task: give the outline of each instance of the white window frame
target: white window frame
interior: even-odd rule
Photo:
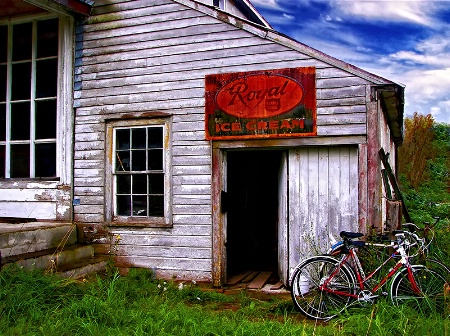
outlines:
[[[113,121],[107,122],[107,138],[106,165],[105,184],[106,188],[105,193],[105,213],[107,225],[116,226],[160,227],[172,227],[172,204],[171,197],[172,191],[171,142],[171,118],[152,118],[150,119],[136,119]],[[151,126],[163,126],[163,162],[164,184],[164,217],[140,216],[117,216],[115,212],[116,204],[115,165],[115,130],[127,128],[146,127]]]
[[[73,73],[74,29],[74,19],[69,16],[59,16],[51,13],[40,15],[26,16],[16,19],[0,20],[0,24],[12,26],[11,25],[41,20],[59,18],[58,76],[57,83],[57,93],[56,106],[57,111],[56,155],[56,177],[52,178],[37,178],[40,180],[58,180],[63,184],[70,184],[72,179],[72,152],[73,142],[72,138],[73,126]],[[34,175],[34,156],[30,150],[30,178],[17,178],[11,179],[9,173],[10,162],[8,152],[10,150],[9,133],[7,129],[7,138],[4,143],[6,146],[6,168],[4,181],[13,180],[18,180],[33,179]],[[7,96],[7,111],[6,116],[9,120],[10,100]],[[11,62],[8,66],[8,87],[10,84]],[[34,124],[29,125],[34,129]],[[33,36],[33,40],[37,37]]]

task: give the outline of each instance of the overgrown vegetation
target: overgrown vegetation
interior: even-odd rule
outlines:
[[[436,228],[435,251],[446,263],[450,264],[450,139],[450,124],[435,123],[431,115],[424,116],[416,113],[413,117],[405,119],[405,131],[404,142],[399,151],[399,173],[401,188],[407,208],[413,222],[420,226],[425,222],[433,223],[436,216],[442,219]]]
[[[270,301],[261,301],[250,297],[245,292],[231,295],[202,290],[194,283],[179,284],[155,279],[148,270],[138,269],[132,270],[125,278],[114,272],[103,278],[97,277],[86,282],[63,279],[37,271],[29,272],[13,266],[4,268],[0,274],[0,335],[133,335],[316,335],[401,335],[405,334],[436,335],[448,335],[450,331],[450,321],[435,314],[421,315],[404,307],[393,307],[385,302],[365,308],[353,308],[337,319],[327,323],[317,323],[305,319],[295,311],[289,297],[278,298],[274,296]]]

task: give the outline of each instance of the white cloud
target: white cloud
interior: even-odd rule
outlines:
[[[252,5],[266,8],[279,9],[281,9],[276,0],[251,0]]]
[[[367,20],[372,20],[396,22],[410,22],[426,26],[432,26],[437,24],[436,20],[431,15],[436,12],[442,4],[442,2],[432,1],[409,1],[411,0],[399,1],[386,0],[384,1],[333,1],[332,4],[336,11],[347,18],[363,18]]]
[[[405,95],[405,111],[407,115],[411,115],[415,112],[426,114],[430,113],[434,116],[436,120],[442,121],[450,123],[450,66],[449,68],[433,70],[413,70],[401,75],[406,84]]]

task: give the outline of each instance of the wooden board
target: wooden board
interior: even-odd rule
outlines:
[[[251,271],[247,271],[236,275],[227,280],[227,285],[235,285],[243,281],[243,279],[247,278],[251,273]]]
[[[246,287],[249,289],[261,289],[269,278],[271,277],[272,272],[262,272]]]

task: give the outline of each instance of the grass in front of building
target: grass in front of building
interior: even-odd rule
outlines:
[[[306,319],[296,311],[288,298],[276,298],[262,301],[248,296],[246,292],[230,295],[204,290],[194,283],[178,283],[154,279],[153,274],[146,270],[131,270],[128,276],[119,276],[116,271],[103,278],[98,277],[85,281],[75,281],[44,274],[38,270],[30,272],[14,267],[5,267],[0,273],[0,335],[156,335],[340,335],[393,335],[413,334],[442,336],[450,334],[450,321],[436,314],[421,315],[404,307],[393,307],[385,301],[366,308],[357,308],[350,310],[338,318],[327,323],[319,323]]]

